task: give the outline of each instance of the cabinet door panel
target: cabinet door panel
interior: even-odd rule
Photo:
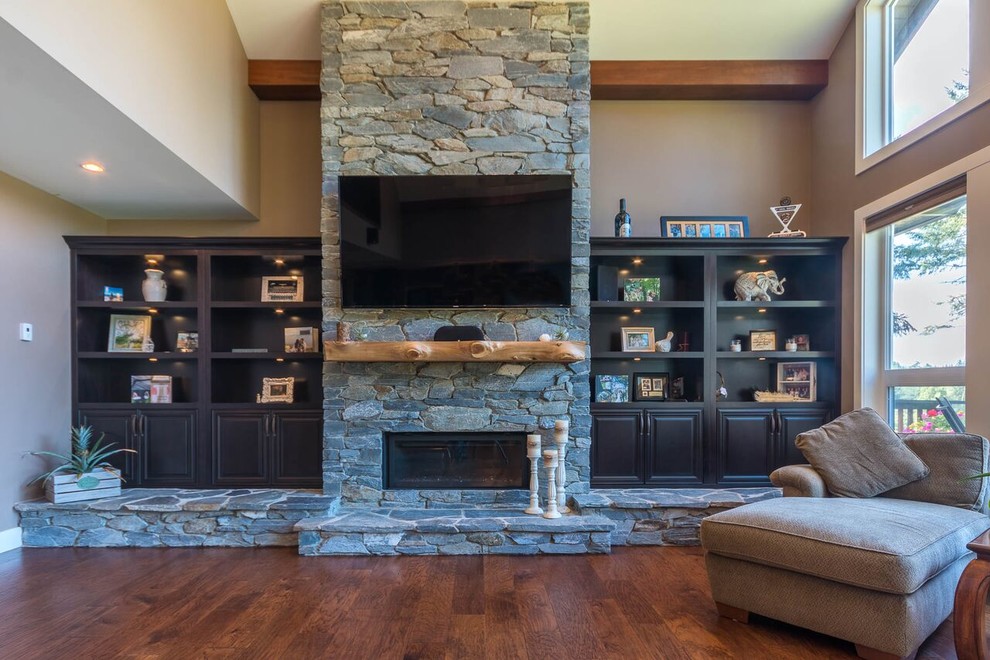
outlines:
[[[647,412],[648,417],[646,482],[649,485],[694,485],[703,483],[702,410],[674,412]]]
[[[272,484],[279,486],[304,487],[318,487],[322,485],[322,436],[323,422],[321,410],[312,412],[288,413],[275,413],[275,434],[272,438]]]
[[[774,461],[772,442],[773,434],[773,409],[751,409],[749,410],[718,410],[717,465],[717,480],[720,485],[743,484],[768,484]]]
[[[214,484],[219,485],[268,485],[268,442],[266,430],[267,414],[255,411],[235,412],[214,412],[213,454],[214,468]]]
[[[637,412],[593,412],[592,447],[592,484],[598,486],[640,485],[643,481],[643,447],[641,415]]]
[[[80,423],[94,427],[94,440],[104,436],[103,446],[112,445],[112,449],[138,449],[135,445],[134,424],[135,414],[131,411],[109,410],[101,410],[97,408],[83,408],[79,410]],[[132,487],[141,485],[137,467],[135,455],[130,453],[115,454],[108,459],[112,466],[120,469],[125,480],[124,486]]]
[[[817,409],[778,409],[777,413],[780,427],[778,450],[776,461],[777,467],[787,465],[808,463],[794,443],[796,436],[804,432],[817,428],[831,420],[831,409],[825,408]]]
[[[140,438],[137,459],[140,467],[142,485],[176,487],[195,486],[196,479],[197,413],[193,411],[142,411],[140,425],[142,432]]]

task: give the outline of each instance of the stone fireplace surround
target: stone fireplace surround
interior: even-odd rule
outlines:
[[[367,341],[423,340],[444,324],[477,325],[495,340],[535,340],[542,334],[566,330],[572,340],[587,341],[589,325],[588,273],[590,248],[588,3],[544,0],[512,2],[441,0],[371,1],[330,0],[323,5],[322,133],[323,159],[324,333],[333,338],[340,320],[368,333]],[[573,176],[571,307],[560,309],[349,311],[341,309],[338,175],[355,174],[443,176],[454,174],[563,174]],[[340,497],[342,506],[383,506],[407,508],[524,505],[528,494],[520,490],[385,490],[382,479],[383,433],[429,431],[542,433],[548,443],[555,420],[569,419],[571,435],[567,455],[568,494],[587,493],[590,487],[590,411],[589,361],[571,364],[325,363],[324,494]]]

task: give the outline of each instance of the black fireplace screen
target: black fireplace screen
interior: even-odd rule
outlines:
[[[526,435],[521,433],[436,433],[386,433],[385,454],[383,464],[385,488],[394,489],[459,488],[463,489],[506,488],[528,488],[529,472],[526,456]]]

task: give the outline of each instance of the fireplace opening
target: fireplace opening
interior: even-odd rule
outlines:
[[[385,452],[383,464],[385,489],[459,488],[464,489],[512,489],[528,487],[529,471],[526,456],[526,435],[521,433],[481,432],[460,432],[438,433],[411,432],[407,433],[387,433],[384,444]]]

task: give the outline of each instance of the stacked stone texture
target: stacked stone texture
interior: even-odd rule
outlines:
[[[403,2],[328,2],[323,5],[322,129],[323,159],[324,331],[333,338],[338,320],[348,322],[369,341],[430,339],[438,326],[449,324],[478,325],[494,340],[535,340],[542,334],[566,331],[573,340],[588,341],[590,228],[588,3],[584,2],[463,2],[456,0],[423,0]],[[345,312],[340,307],[339,175],[562,174],[573,177],[571,307],[560,309],[371,311]],[[435,493],[382,490],[382,433],[390,431],[543,431],[548,442],[554,420],[570,419],[571,439],[567,455],[568,493],[587,492],[589,485],[590,411],[589,362],[574,364],[326,364],[325,371],[326,422],[324,452],[324,492],[342,497],[345,504],[381,504],[412,507],[435,506]],[[500,502],[515,495],[467,493],[448,495],[463,505],[493,497]]]

